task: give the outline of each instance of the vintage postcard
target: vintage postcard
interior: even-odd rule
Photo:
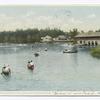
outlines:
[[[86,96],[96,96],[96,95],[100,96],[100,6],[88,5],[48,5],[45,6],[41,5],[27,5],[21,6],[11,5],[7,6],[0,6],[0,95],[21,95],[36,96],[41,95],[48,96],[81,96],[79,95]]]

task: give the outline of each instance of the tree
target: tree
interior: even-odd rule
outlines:
[[[35,28],[33,29],[25,29],[27,30],[19,29],[21,30],[17,29],[16,31],[6,31],[0,32],[0,42],[3,43],[7,42],[10,43],[29,43],[40,42],[42,36],[43,37],[45,36],[48,35],[54,38],[55,37],[59,36],[60,35],[65,35],[66,33],[59,29],[54,28],[56,29],[52,29],[48,28],[39,30],[40,29]]]
[[[68,33],[71,38],[74,38],[77,34],[78,36],[78,32],[79,33],[77,28],[72,29],[74,30],[70,30],[70,32]]]
[[[100,29],[99,29],[94,32],[100,32]]]

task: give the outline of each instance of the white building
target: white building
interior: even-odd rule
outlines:
[[[52,42],[53,40],[54,39],[50,36],[48,35],[44,37],[41,37],[42,42]]]
[[[68,38],[64,35],[59,35],[58,38],[60,40],[66,40]]]
[[[75,37],[76,40],[79,45],[87,45],[89,46],[94,45],[92,46],[96,45],[100,45],[100,32],[87,32],[89,33],[84,33],[80,34]]]
[[[57,37],[52,39],[55,41],[66,41],[67,39],[68,38],[64,35],[60,35]]]

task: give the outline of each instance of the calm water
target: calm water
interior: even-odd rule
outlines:
[[[66,49],[67,45],[68,44],[62,44],[40,44],[20,45],[10,44],[5,45],[0,44],[0,70],[1,70],[3,65],[5,64],[9,64],[12,70],[12,74],[10,78],[4,77],[1,74],[0,77],[0,90],[3,91],[28,91],[44,91],[53,90],[57,91],[80,90],[100,90],[100,60],[97,59],[92,57],[89,52],[88,50],[79,50],[79,52],[74,54],[72,54],[62,53],[65,47]],[[35,68],[33,72],[29,71],[26,66],[27,66],[28,59],[29,60],[33,60],[35,65]],[[40,55],[39,57],[34,57],[34,53],[36,52],[39,51]],[[45,48],[48,48],[48,51],[44,51]],[[32,47],[33,45],[33,49]]]

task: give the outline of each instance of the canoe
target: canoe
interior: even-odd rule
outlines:
[[[6,67],[3,67],[2,69],[2,73],[0,74],[9,75],[11,74],[11,69]]]
[[[63,53],[77,53],[77,50],[64,50]]]
[[[39,55],[39,53],[34,53],[35,57],[38,57]]]
[[[28,64],[27,67],[28,69],[33,70],[34,70],[34,65],[32,65]]]

